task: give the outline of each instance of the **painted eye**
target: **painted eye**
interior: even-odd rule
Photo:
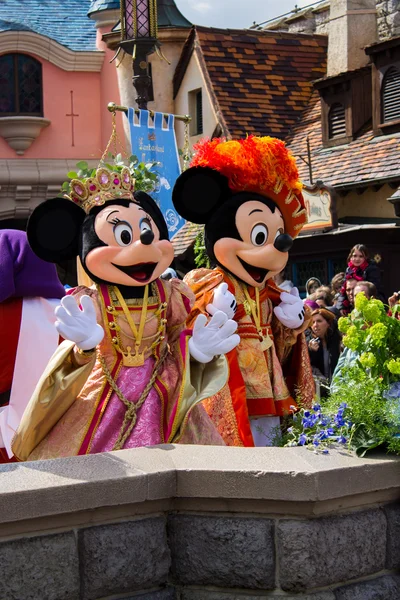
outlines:
[[[276,233],[274,241],[281,235],[285,232],[284,231],[283,228],[279,228],[277,231],[277,233]]]
[[[257,246],[261,246],[265,244],[268,238],[268,231],[267,227],[263,224],[258,224],[253,227],[251,234],[251,241],[253,245]]]
[[[148,230],[152,231],[151,223],[149,219],[147,218],[143,218],[140,222],[140,233],[142,233]]]
[[[128,223],[124,222],[119,222],[114,228],[114,235],[115,239],[119,245],[123,247],[128,246],[132,243],[133,236],[131,227]]]

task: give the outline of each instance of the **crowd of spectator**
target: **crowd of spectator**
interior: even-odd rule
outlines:
[[[357,244],[351,249],[347,261],[346,271],[335,274],[329,285],[323,285],[321,281],[315,277],[309,278],[305,285],[306,297],[304,301],[312,311],[312,321],[306,335],[312,369],[318,393],[322,396],[326,395],[332,382],[333,387],[336,379],[340,377],[341,369],[355,360],[357,356],[347,348],[343,348],[337,322],[339,317],[349,315],[354,308],[355,296],[362,291],[367,298],[376,298],[388,305],[388,312],[392,309],[394,305],[400,303],[400,292],[395,292],[388,300],[385,296],[382,284],[380,270],[376,261],[370,258],[367,247],[362,244]]]

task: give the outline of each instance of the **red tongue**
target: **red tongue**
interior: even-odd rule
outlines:
[[[148,279],[148,275],[144,270],[142,271],[135,271],[133,275],[131,276],[135,279],[141,281],[139,280],[144,280]]]
[[[261,274],[259,270],[254,268],[255,269],[249,268],[248,271],[251,277],[256,281],[260,281],[261,279]]]

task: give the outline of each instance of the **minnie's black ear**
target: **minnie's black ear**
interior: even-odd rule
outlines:
[[[160,235],[160,239],[165,239],[169,240],[169,235],[167,225],[165,221],[164,217],[160,209],[156,203],[153,198],[146,193],[142,191],[134,192],[134,198],[139,204],[153,219],[159,231]]]
[[[206,224],[217,208],[228,198],[233,194],[229,187],[227,178],[217,171],[208,167],[195,166],[188,169],[179,176],[174,187],[172,197],[173,203],[178,213],[185,219],[194,223],[202,224]]]
[[[86,215],[83,209],[66,198],[56,198],[45,201],[35,208],[28,222],[27,231],[27,235],[29,243],[32,249],[37,256],[45,261],[54,263],[70,259],[78,255],[79,249],[79,235],[82,224]]]

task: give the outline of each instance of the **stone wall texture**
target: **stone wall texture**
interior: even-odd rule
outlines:
[[[389,504],[378,508],[350,511],[340,514],[310,518],[282,518],[278,517],[175,513],[142,517],[131,520],[75,529],[50,535],[34,535],[22,538],[0,540],[0,598],[6,600],[104,600],[118,598],[142,600],[247,600],[259,598],[284,598],[288,600],[395,600],[400,598],[400,577],[396,572],[400,564],[400,504]]]

